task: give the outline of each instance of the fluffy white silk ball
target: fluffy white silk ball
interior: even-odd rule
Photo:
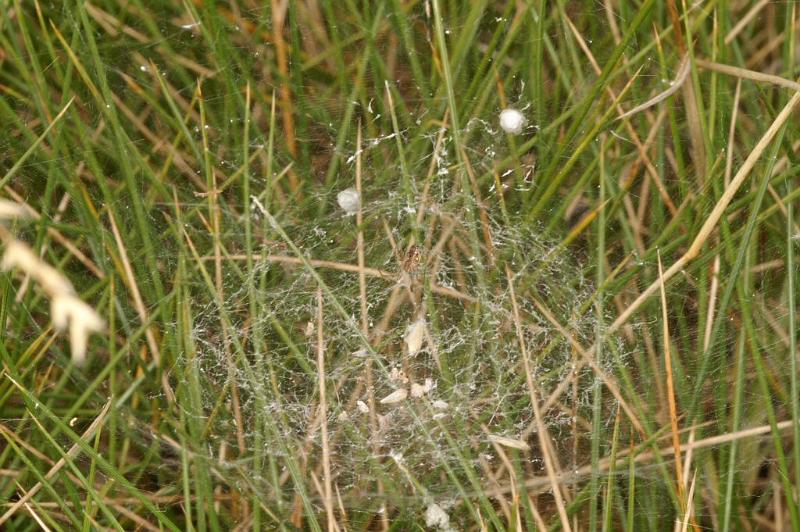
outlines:
[[[507,133],[516,134],[521,133],[526,121],[524,116],[518,109],[508,108],[501,111],[499,118],[501,128]]]
[[[353,188],[348,188],[338,193],[337,197],[337,201],[340,207],[348,214],[354,214],[358,211],[360,203],[360,199],[357,191]]]

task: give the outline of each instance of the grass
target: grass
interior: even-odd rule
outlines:
[[[49,294],[18,269],[0,273],[0,527],[11,530],[485,530],[800,529],[800,392],[797,343],[797,110],[797,8],[793,2],[619,2],[398,0],[179,2],[7,0],[0,12],[0,199],[27,205],[28,218],[3,221],[3,243],[14,234],[58,270],[105,321],[104,331],[91,337],[85,365],[72,360],[68,337],[53,330]],[[497,119],[504,107],[520,108],[528,122],[520,136],[503,133]],[[337,205],[336,194],[351,186],[360,193],[359,211],[349,216]],[[408,340],[411,323],[425,323],[420,352]]]

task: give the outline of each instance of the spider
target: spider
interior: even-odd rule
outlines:
[[[401,264],[402,270],[409,274],[414,274],[418,271],[422,258],[422,253],[418,245],[412,244],[406,252]]]

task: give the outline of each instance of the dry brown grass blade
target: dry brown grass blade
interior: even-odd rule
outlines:
[[[288,7],[288,0],[271,0],[272,27],[273,31],[272,35],[275,46],[278,70],[281,78],[279,90],[281,101],[281,109],[284,132],[287,149],[292,157],[297,156],[297,147],[294,128],[293,108],[289,77],[288,54],[287,46],[283,36],[285,17]],[[289,181],[292,192],[296,192],[300,186],[295,172],[289,172]]]
[[[315,268],[327,268],[355,273],[363,272],[366,276],[381,278],[387,280],[394,281],[398,281],[398,275],[394,272],[367,267],[360,269],[358,265],[323,260],[311,259],[307,259],[308,263]],[[437,294],[458,299],[472,303],[478,302],[475,297],[464,293],[453,288],[432,284],[431,291]],[[252,259],[270,262],[300,265],[304,264],[303,260],[296,257],[281,255],[273,255],[253,255]],[[233,260],[242,261],[247,260],[247,256],[240,254],[232,254],[226,256],[226,260]],[[213,256],[204,256],[199,259],[205,261],[213,260]]]
[[[36,484],[24,495],[11,506],[0,518],[0,525],[2,525],[12,517],[16,511],[41,490],[43,484],[41,481]],[[104,421],[113,401],[113,397],[106,404],[94,420],[81,435],[82,441],[88,441],[92,439],[97,432],[102,426]],[[44,476],[44,480],[51,480],[66,464],[68,459],[73,459],[80,452],[80,445],[75,442],[65,454],[66,455],[57,461],[48,471]],[[8,377],[16,386],[20,386],[9,377]]]
[[[680,448],[682,453],[692,450],[709,448],[725,444],[736,440],[768,435],[772,430],[771,425],[767,424],[735,432],[722,434],[682,444]],[[663,459],[673,455],[675,451],[671,444],[661,448],[655,452],[647,451],[636,455],[632,460],[637,464],[645,463],[653,460],[658,456]],[[562,474],[557,480],[560,484],[578,482],[592,474],[593,466],[589,464],[577,469],[573,472]],[[532,490],[548,489],[552,480],[547,476],[529,477],[525,482],[525,486]],[[636,454],[637,448],[630,450],[625,450],[617,454],[615,468],[628,463],[632,453]],[[611,464],[611,459],[607,457],[600,460],[596,467],[599,472],[609,471]],[[793,424],[793,420],[785,420],[776,424],[776,430],[781,431],[791,428]],[[493,498],[498,492],[497,488],[487,487],[485,493]],[[510,488],[504,487],[499,490],[504,494],[510,492]]]
[[[690,63],[688,58],[684,57],[679,66],[675,80],[671,83],[669,88],[643,103],[633,108],[619,116],[616,120],[622,120],[652,107],[665,100],[677,92],[681,88],[688,78],[690,71]]]
[[[785,202],[771,184],[768,184],[767,190],[768,192],[775,202],[775,204],[778,208],[784,217],[784,219],[788,219],[788,211]],[[800,235],[800,226],[794,221],[793,227],[794,235]],[[773,175],[777,175],[776,172],[773,171]]]
[[[105,279],[105,273],[89,258],[84,254],[68,239],[59,231],[53,227],[47,226],[47,232],[99,279]],[[8,185],[4,189],[7,194],[24,208],[33,219],[39,220],[42,215],[26,202],[22,196],[21,196]]]
[[[622,186],[626,188],[632,184],[633,178],[638,172],[639,164],[644,164],[648,174],[657,187],[662,199],[672,215],[676,214],[677,210],[662,181],[658,172],[647,153],[649,147],[655,139],[657,133],[660,129],[660,123],[667,114],[663,112],[659,114],[644,144],[642,143],[636,130],[627,118],[636,111],[644,110],[647,108],[637,108],[625,113],[614,90],[609,86],[606,90],[615,106],[619,115],[617,120],[623,120],[631,140],[637,148],[639,157],[631,168],[627,182]],[[566,20],[580,47],[589,60],[595,73],[599,76],[602,70],[595,57],[582,35],[567,16]]]
[[[711,282],[708,305],[706,316],[706,325],[704,333],[703,346],[703,350],[707,349],[710,344],[711,336],[713,329],[713,325],[716,301],[719,287],[719,282],[720,260],[719,255],[715,255],[711,273]]]
[[[744,16],[740,18],[736,25],[728,32],[724,39],[724,43],[727,45],[731,43],[736,37],[758,14],[764,7],[770,3],[770,0],[761,0],[753,5],[749,11]]]
[[[614,11],[614,2],[611,0],[603,0],[603,5],[608,25],[611,31],[615,44],[620,44],[622,37],[617,20],[617,16]]]
[[[800,91],[800,83],[778,76],[759,72],[730,65],[723,64],[697,58],[699,59],[695,59],[695,64],[702,68],[742,79],[748,79],[754,81],[768,83],[796,91]]]
[[[607,200],[593,208],[590,212],[586,213],[570,231],[567,236],[563,240],[561,245],[567,247],[570,243],[581,235],[591,224],[597,217],[602,210],[607,206],[610,200]]]
[[[134,305],[140,320],[143,325],[149,323],[149,316],[138,288],[133,270],[130,264],[125,246],[112,213],[108,210],[108,217],[117,247],[121,264],[123,276],[123,280],[130,291]],[[148,326],[145,330],[145,336],[147,344],[156,365],[160,367],[161,356],[156,335],[152,326]],[[175,402],[175,395],[169,383],[167,373],[162,373],[162,388],[169,402]]]
[[[710,236],[734,196],[746,179],[751,171],[778,131],[787,121],[800,100],[800,92],[794,94],[750,153],[729,185],[725,190],[688,249],[672,266],[665,271],[663,277],[659,277],[640,294],[631,304],[609,327],[605,334],[610,335],[618,331],[649,297],[653,295],[657,290],[696,257]]]
[[[133,522],[137,524],[137,530],[148,530],[152,532],[161,532],[161,529],[150,523],[135,512],[122,505],[116,504],[111,504],[115,510]],[[95,523],[97,530],[101,528]]]
[[[687,125],[689,132],[691,157],[694,164],[695,175],[699,184],[704,182],[703,176],[706,169],[706,151],[701,118],[694,86],[691,82],[685,83],[691,69],[692,43],[687,44],[684,39],[681,17],[676,4],[676,0],[667,0],[667,10],[671,21],[676,50],[686,64],[686,78],[678,84],[682,92]],[[660,53],[662,53],[659,36],[657,32],[655,37]],[[685,1],[681,4],[686,16],[686,5]]]
[[[216,169],[211,164],[209,157],[210,151],[206,120],[205,107],[202,103],[203,99],[201,84],[198,80],[197,87],[197,98],[200,103],[201,132],[205,167],[210,168],[210,181],[207,185],[207,199],[213,246],[214,266],[214,282],[217,295],[219,301],[225,301],[225,297],[223,281],[223,246],[221,238],[221,213]],[[231,333],[225,319],[220,314],[220,324],[223,341],[223,348],[231,391],[231,401],[236,427],[236,437],[240,455],[246,453],[246,443],[244,433],[244,425],[238,383],[235,377],[235,365],[231,345]],[[247,105],[249,106],[250,94],[248,85],[246,91]],[[245,504],[245,516],[248,511]]]
[[[684,503],[685,505],[685,510],[683,519],[681,525],[681,532],[687,532],[690,521],[693,521],[693,502],[694,492],[696,484],[696,471],[695,469],[689,489],[689,491]]]
[[[109,210],[108,217],[112,231],[117,247],[123,270],[123,279],[131,294],[135,308],[139,316],[141,323],[145,324],[149,322],[149,317],[138,287],[134,273],[129,261],[127,251],[113,215]],[[147,327],[145,334],[148,346],[156,364],[160,364],[161,355],[155,335],[151,327]]]
[[[85,7],[87,12],[95,21],[101,27],[112,37],[117,37],[120,31],[133,39],[139,43],[150,47],[152,43],[150,38],[130,26],[123,23],[111,14],[101,9],[89,2],[85,2]],[[202,78],[210,78],[214,76],[216,72],[207,68],[183,55],[175,53],[174,49],[170,50],[160,45],[153,47],[167,60],[183,66],[193,71]]]
[[[326,385],[325,358],[324,321],[322,290],[317,289],[317,361],[320,415],[321,421],[322,455],[323,471],[324,503],[326,514],[328,532],[334,532],[338,531],[334,513],[331,468],[331,457],[328,435]]]
[[[540,408],[537,388],[534,382],[523,330],[515,293],[512,272],[506,264],[506,275],[511,298],[513,317],[523,362],[524,369],[537,428],[537,435],[539,439],[543,459],[547,475],[550,480],[552,495],[555,500],[561,524],[564,530],[568,532],[572,530],[569,518],[566,511],[563,495],[558,480],[558,474],[554,466],[554,461],[551,455],[551,446],[549,432],[543,420]]]
[[[497,442],[492,440],[490,433],[487,427],[483,424],[482,429],[489,436],[496,453],[501,460],[509,476],[509,486],[511,490],[511,515],[506,516],[511,530],[523,530],[521,521],[520,496],[517,486],[517,476],[514,467],[502,446]],[[531,506],[533,511],[534,519],[539,527],[543,530],[547,529],[546,525],[533,504]]]
[[[771,38],[758,49],[747,56],[746,65],[750,68],[763,65],[767,62],[767,58],[772,54],[785,42],[787,36],[792,35],[793,31],[782,31]],[[794,14],[791,18],[795,20],[794,27],[794,35],[798,27],[800,29],[800,22]],[[793,2],[793,10],[797,3]]]
[[[366,277],[363,219],[363,192],[362,147],[363,137],[362,126],[359,119],[357,130],[357,135],[355,167],[355,181],[356,190],[359,200],[356,215],[357,237],[357,253],[359,284],[360,314],[361,318],[361,330],[365,338],[369,338],[369,320]],[[373,360],[370,356],[365,363],[365,385],[367,393],[367,402],[369,410],[369,420],[372,431],[377,435],[379,427],[374,391]],[[389,529],[388,516],[381,514],[381,526],[384,531]],[[383,494],[384,490],[382,481],[378,478],[376,485],[379,496]],[[373,451],[376,455],[379,454],[379,446],[376,439]]]
[[[471,190],[476,202],[480,220],[486,249],[488,257],[488,262],[490,267],[494,267],[495,261],[495,252],[494,245],[491,233],[489,218],[484,202],[482,198],[476,177],[466,151],[467,150],[461,149],[462,157],[471,187]]]
[[[39,516],[31,505],[26,502],[24,505],[25,508],[32,517],[44,532],[51,532],[51,530],[44,522]],[[17,484],[17,488],[23,493],[23,496],[26,496],[27,494],[23,488]]]
[[[357,133],[355,176],[356,174],[355,184],[357,195],[359,199],[358,204],[358,209],[356,213],[357,241],[357,255],[359,282],[359,288],[361,320],[361,329],[366,337],[369,331],[369,322],[365,266],[365,257],[363,223],[362,188],[362,160],[361,155],[362,133],[362,127],[359,119]]]
[[[660,287],[662,315],[664,360],[667,383],[667,398],[672,434],[672,441],[675,452],[675,469],[677,492],[679,500],[683,503],[683,472],[680,448],[680,433],[679,429],[673,377],[670,341],[668,308],[666,294],[663,281]],[[658,265],[659,277],[663,276],[663,268],[659,251],[658,256]]]
[[[566,330],[549,310],[535,298],[530,298],[536,307],[545,317],[574,348],[580,355],[584,363],[590,366],[598,377],[610,391],[636,430],[641,434],[645,434],[643,426],[634,412],[628,403],[623,397],[618,384],[615,378],[604,371],[592,357],[593,351],[589,351],[583,348],[577,340]]]
[[[182,174],[193,182],[193,184],[201,190],[206,190],[206,183],[199,178],[192,166],[194,162],[189,154],[184,154],[176,147],[175,143],[166,142],[165,140],[149,129],[139,115],[129,108],[115,93],[111,95],[117,107],[122,113],[153,146],[153,151],[161,154],[172,163]]]

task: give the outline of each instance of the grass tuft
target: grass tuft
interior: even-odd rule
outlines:
[[[800,409],[797,338],[798,150],[797,10],[794,2],[453,2],[448,0],[168,2],[102,0],[54,2],[9,0],[0,14],[0,254],[0,437],[0,527],[11,530],[440,530],[799,529]]]

